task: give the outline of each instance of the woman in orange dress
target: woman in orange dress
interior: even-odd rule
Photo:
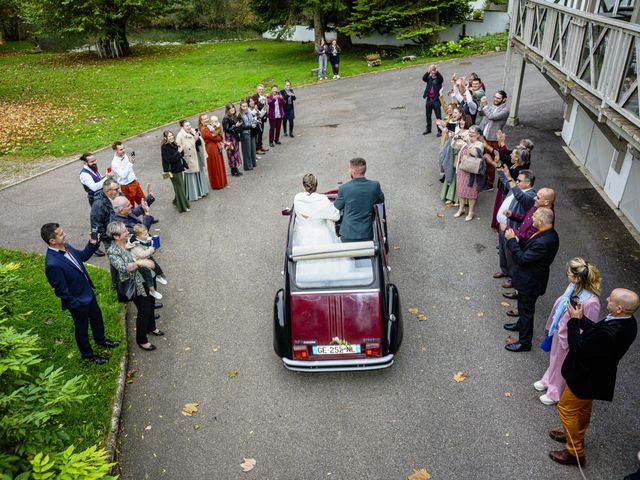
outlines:
[[[199,118],[199,131],[205,143],[205,147],[207,154],[207,167],[210,185],[212,189],[223,189],[228,183],[224,159],[221,151],[221,147],[223,139],[222,129],[216,117],[213,117],[213,123],[207,114],[201,114]]]

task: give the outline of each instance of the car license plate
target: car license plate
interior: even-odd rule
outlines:
[[[359,343],[355,345],[335,345],[313,346],[312,349],[314,355],[323,355],[346,354],[361,353],[360,347]]]

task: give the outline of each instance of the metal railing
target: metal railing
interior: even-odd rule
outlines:
[[[573,8],[543,0],[514,0],[510,37],[516,50],[536,52],[546,63],[551,64],[566,76],[567,83],[574,82],[582,86],[591,94],[600,99],[602,108],[610,107],[640,128],[640,118],[638,92],[638,62],[640,58],[640,25],[609,18],[583,11],[586,2],[579,0],[566,0]]]

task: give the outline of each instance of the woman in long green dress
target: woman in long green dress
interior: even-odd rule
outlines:
[[[459,206],[459,201],[456,191],[456,175],[455,166],[456,160],[461,148],[466,142],[467,138],[468,126],[473,125],[472,118],[468,115],[463,115],[460,119],[456,131],[451,134],[453,157],[453,161],[450,167],[452,169],[451,182],[444,182],[441,192],[441,199],[446,202],[448,206]]]

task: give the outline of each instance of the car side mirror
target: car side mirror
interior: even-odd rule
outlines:
[[[281,211],[281,214],[284,216],[290,216],[291,214],[291,208],[289,208],[287,207]]]

